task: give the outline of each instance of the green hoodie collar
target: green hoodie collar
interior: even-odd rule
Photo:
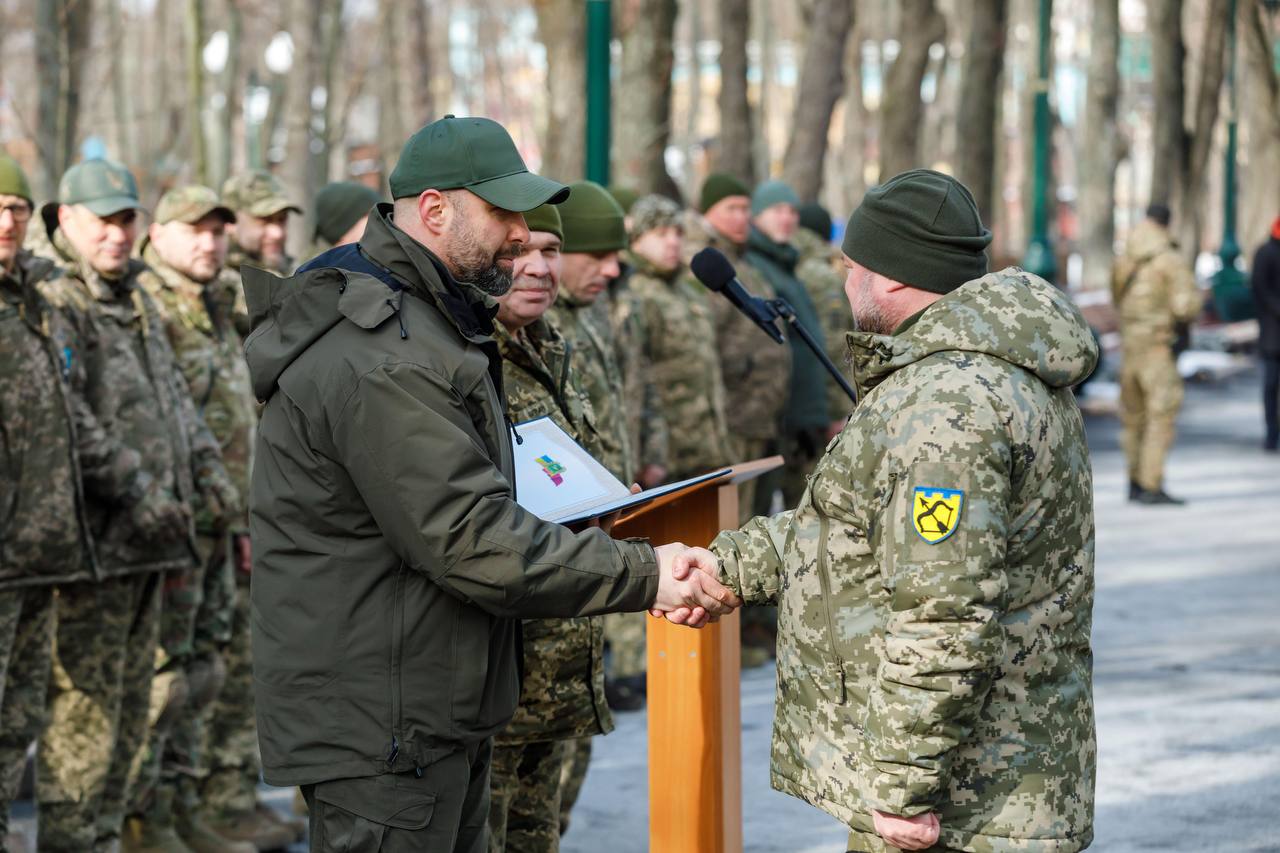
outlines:
[[[755,225],[751,225],[747,245],[748,249],[762,254],[789,274],[793,275],[799,259],[799,251],[791,245],[778,243],[759,230]]]

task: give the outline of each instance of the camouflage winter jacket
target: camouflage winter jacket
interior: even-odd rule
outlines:
[[[580,386],[587,395],[594,413],[600,445],[596,458],[612,473],[625,483],[631,483],[636,473],[632,468],[633,453],[630,444],[622,374],[607,329],[588,304],[578,302],[562,288],[557,300],[545,317],[563,338],[576,357],[574,361]]]
[[[239,279],[229,271],[207,285],[195,282],[162,261],[153,247],[147,246],[143,256],[149,268],[140,275],[139,282],[159,306],[168,338],[197,410],[220,447],[223,464],[238,493],[240,505],[247,509],[248,493],[257,411],[242,341],[225,306],[218,304],[217,293],[239,288]],[[206,533],[215,532],[214,519],[200,516],[197,520],[197,530]],[[247,532],[247,515],[242,513],[231,521],[232,532]]]
[[[614,725],[604,695],[603,650],[603,616],[581,617],[565,619],[527,619],[522,622],[523,650],[523,678],[520,697],[512,722],[497,738],[500,743],[524,743],[609,733]],[[522,341],[496,323],[494,336],[503,360],[503,380],[510,420],[517,425],[533,419],[548,416],[598,458],[601,451],[599,438],[591,421],[591,408],[571,366],[572,352],[560,334],[546,320],[539,320],[525,328]]]
[[[751,603],[779,604],[776,711],[771,772],[773,785],[836,816],[852,827],[851,850],[888,851],[873,830],[871,809],[906,816],[935,811],[941,820],[941,844],[949,849],[1070,853],[1088,845],[1092,836],[1095,747],[1090,642],[1094,554],[1091,470],[1082,421],[1071,390],[1096,364],[1097,348],[1080,313],[1058,289],[1011,267],[963,285],[888,337],[856,332],[849,339],[861,402],[818,466],[797,509],[720,534],[712,547],[723,560],[722,577]]]
[[[42,294],[67,315],[84,352],[85,401],[102,428],[141,454],[146,473],[167,493],[190,506],[195,513],[228,518],[240,513],[239,499],[221,462],[217,443],[196,411],[166,336],[158,308],[137,282],[146,265],[133,260],[119,280],[106,280],[78,258],[59,231],[53,240],[67,265],[65,275],[42,284]],[[108,499],[89,499],[86,507],[103,577],[139,572],[189,568],[197,559],[192,536],[163,542],[139,536],[124,507]]]
[[[725,415],[725,396],[707,290],[682,274],[661,275],[643,258],[628,255],[628,262],[633,267],[627,296],[630,313],[637,320],[642,354],[656,394],[651,406],[660,414],[667,440],[666,466],[670,480],[679,480],[734,462]]]
[[[1126,243],[1125,250],[1114,266],[1112,280],[1112,296],[1119,317],[1124,348],[1131,351],[1153,346],[1171,347],[1174,341],[1176,324],[1193,321],[1201,311],[1203,300],[1189,264],[1177,251],[1166,230],[1150,221],[1143,221],[1134,227]]]
[[[718,296],[709,300],[726,397],[726,416],[731,435],[754,440],[769,440],[777,437],[780,419],[788,397],[791,366],[791,351],[788,345],[778,345],[726,299]],[[700,217],[686,227],[686,255],[690,257],[703,247],[712,246],[722,251],[734,266],[739,280],[748,291],[761,298],[773,298],[777,295],[769,284],[744,259],[745,247],[731,243]]]

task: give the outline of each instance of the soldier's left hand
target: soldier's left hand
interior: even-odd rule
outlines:
[[[924,850],[937,843],[940,833],[940,822],[936,814],[931,812],[910,817],[903,817],[872,810],[875,831],[889,844],[902,850]]]

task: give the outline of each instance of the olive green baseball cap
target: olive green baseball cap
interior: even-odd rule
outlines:
[[[134,176],[125,166],[109,160],[95,159],[76,164],[64,173],[59,184],[57,201],[45,206],[61,204],[83,206],[99,217],[107,217],[125,210],[140,208],[137,186]]]
[[[165,224],[176,221],[194,225],[210,214],[215,214],[228,223],[235,223],[235,215],[232,209],[223,204],[215,191],[208,187],[197,185],[187,185],[173,188],[164,194],[156,207],[154,221],[159,224]]]
[[[263,171],[251,171],[232,176],[224,182],[221,195],[224,203],[234,211],[257,217],[271,217],[285,210],[300,214],[303,210],[289,199],[282,183],[275,176]]]
[[[393,198],[415,197],[428,189],[444,190],[465,188],[496,207],[522,213],[546,203],[559,204],[569,197],[570,190],[564,184],[530,173],[508,132],[499,123],[487,118],[446,116],[417,131],[404,146],[389,181]]]

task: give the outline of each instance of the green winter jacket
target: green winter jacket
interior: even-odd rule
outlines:
[[[773,785],[834,815],[852,827],[851,850],[888,851],[873,830],[871,810],[910,816],[934,810],[942,822],[940,844],[951,850],[1074,853],[1092,840],[1095,747],[1090,642],[1094,556],[1091,470],[1082,421],[1071,390],[1095,365],[1098,349],[1080,313],[1060,290],[1012,267],[973,281],[942,298],[893,335],[849,334],[860,403],[819,464],[797,509],[721,534],[712,547],[723,560],[722,578],[751,603],[778,603],[777,701],[771,769]]]
[[[500,358],[491,334],[492,303],[455,282],[437,258],[391,223],[391,205],[379,206],[360,243],[323,254],[287,280],[244,267],[245,291],[254,328],[245,345],[256,396],[265,402],[252,475],[250,526],[254,544],[252,611],[255,698],[265,777],[273,785],[291,785],[412,770],[499,732],[512,716],[519,693],[518,617],[563,617],[648,608],[657,594],[657,564],[649,544],[612,540],[596,528],[577,533],[538,519],[515,503],[512,445],[502,394]]]

